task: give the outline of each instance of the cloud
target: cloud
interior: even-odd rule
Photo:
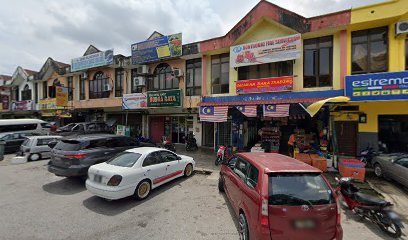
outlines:
[[[47,0],[27,1],[23,0],[7,0],[2,2],[0,13],[0,69],[0,74],[12,74],[17,66],[35,70],[39,70],[48,57],[68,63],[73,58],[81,56],[88,46],[92,44],[102,50],[114,48],[116,53],[130,55],[130,44],[145,40],[154,31],[169,34],[183,32],[183,43],[193,42],[224,35],[252,8],[257,4],[259,0],[203,0],[199,1],[177,0],[62,0],[55,1]],[[271,0],[271,2],[305,16],[317,15],[349,8],[357,1],[347,0],[302,0],[302,4],[294,0]],[[364,5],[380,1],[378,0],[359,0],[357,4]]]

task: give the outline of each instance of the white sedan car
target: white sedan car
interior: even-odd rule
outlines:
[[[88,171],[88,178],[86,182],[86,188],[94,195],[110,200],[114,200],[123,198],[134,195],[139,200],[147,198],[151,190],[159,186],[176,178],[183,176],[189,177],[193,173],[195,166],[195,161],[190,157],[176,154],[170,151],[161,148],[149,147],[141,147],[128,150],[123,152],[106,162],[91,166]]]

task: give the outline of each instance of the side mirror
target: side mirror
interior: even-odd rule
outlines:
[[[181,160],[182,158],[179,156],[177,156],[177,160]]]
[[[58,141],[51,141],[47,144],[48,146],[49,147],[52,149],[56,146],[57,142]]]

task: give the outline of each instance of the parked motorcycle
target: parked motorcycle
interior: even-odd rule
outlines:
[[[372,159],[376,156],[378,155],[376,151],[371,147],[367,147],[367,148],[361,151],[360,154],[360,160],[366,164],[366,166],[371,167],[372,165]]]
[[[361,193],[359,190],[351,181],[352,178],[344,178],[338,179],[336,176],[336,180],[339,186],[335,190],[338,195],[340,192],[349,209],[352,210],[363,219],[368,219],[379,226],[380,229],[390,236],[394,238],[399,238],[401,235],[401,228],[404,228],[401,221],[399,216],[392,210],[392,203],[376,197],[369,195]]]
[[[150,140],[152,139],[146,138],[144,137],[140,135],[141,136],[137,136],[136,139],[138,142],[147,143],[155,144]]]
[[[176,152],[176,149],[174,144],[172,144],[170,140],[166,138],[168,137],[164,136],[162,138],[162,142],[159,146],[159,147],[169,150],[173,152]]]
[[[186,151],[194,151],[198,150],[198,146],[196,142],[196,140],[194,136],[194,133],[189,133],[186,139],[185,138],[186,144]]]
[[[224,160],[224,159],[229,158],[232,154],[230,150],[232,148],[221,145],[220,145],[217,152],[217,157],[215,161],[215,165],[217,166],[225,161]]]

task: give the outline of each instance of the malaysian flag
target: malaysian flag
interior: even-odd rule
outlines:
[[[290,104],[277,105],[271,104],[267,104],[263,105],[263,113],[264,117],[285,117],[289,116],[289,110]]]
[[[257,106],[255,105],[256,106],[252,106],[238,105],[240,106],[235,106],[239,111],[247,117],[256,117],[257,115]]]
[[[200,121],[215,122],[225,122],[227,121],[228,111],[228,106],[200,106],[200,110],[199,114],[200,118]]]

